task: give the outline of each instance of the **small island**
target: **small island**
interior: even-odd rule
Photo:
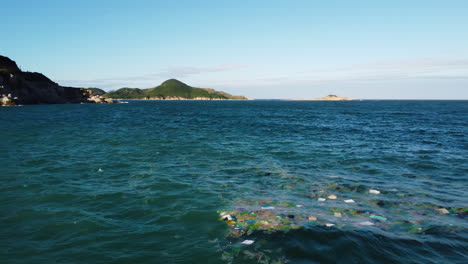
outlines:
[[[327,95],[329,96],[321,97],[322,98],[306,99],[300,101],[352,101],[356,100],[356,99],[334,95]]]

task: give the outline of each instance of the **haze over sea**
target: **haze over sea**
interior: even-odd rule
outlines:
[[[0,108],[0,162],[2,183],[0,187],[0,263],[313,263],[464,263],[467,258],[468,235],[466,218],[468,179],[468,101],[361,101],[339,102],[282,101],[131,101],[127,104],[37,105]],[[270,213],[290,222],[267,231],[257,228],[265,222],[247,222],[255,228],[239,237],[231,235],[235,230],[219,217],[222,210],[239,213],[243,210],[258,215]],[[240,244],[245,240],[254,240],[252,245]],[[356,203],[343,203],[344,199],[352,199]],[[371,194],[368,190],[378,190],[381,194]],[[317,202],[319,197],[328,198],[323,202]],[[338,199],[328,199],[329,195],[335,195]],[[319,219],[308,221],[310,215]]]

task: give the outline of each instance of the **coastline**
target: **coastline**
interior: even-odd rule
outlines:
[[[243,101],[256,100],[254,99],[249,98],[245,99],[232,99],[212,98],[194,98],[190,99],[186,98],[179,97],[181,98],[163,98],[165,99],[159,98],[151,98],[145,99],[147,98],[137,99],[129,99],[115,98],[112,99],[116,100],[135,101]]]

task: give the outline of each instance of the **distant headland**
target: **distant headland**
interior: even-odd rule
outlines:
[[[24,72],[17,66],[16,62],[5,56],[0,56],[0,105],[52,104],[79,103],[113,103],[119,101],[114,99],[145,100],[248,100],[248,98],[243,96],[234,96],[224,92],[206,88],[195,88],[175,79],[171,79],[164,82],[160,85],[153,88],[146,89],[132,88],[122,88],[112,92],[107,93],[103,90],[98,88],[86,88],[64,87],[54,82],[41,73],[35,72]]]
[[[308,99],[304,99],[294,100],[297,101],[352,101],[356,100],[356,99],[334,95],[329,95],[319,98]]]
[[[133,100],[248,100],[248,98],[244,96],[234,96],[225,92],[207,88],[198,88],[192,87],[176,79],[170,79],[157,86],[149,89],[129,88],[122,88],[115,91],[103,94],[104,97],[109,98]]]
[[[317,101],[351,101],[356,100],[348,97],[344,97],[335,95],[329,95],[324,97],[312,99],[310,100]]]

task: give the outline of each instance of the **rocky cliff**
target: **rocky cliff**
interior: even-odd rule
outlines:
[[[59,85],[40,73],[34,72],[25,72],[21,71],[15,62],[7,57],[0,56],[0,105],[12,105],[35,104],[52,104],[75,103],[110,103],[114,100],[104,98],[99,95],[96,95],[90,90],[82,88],[64,87]]]

